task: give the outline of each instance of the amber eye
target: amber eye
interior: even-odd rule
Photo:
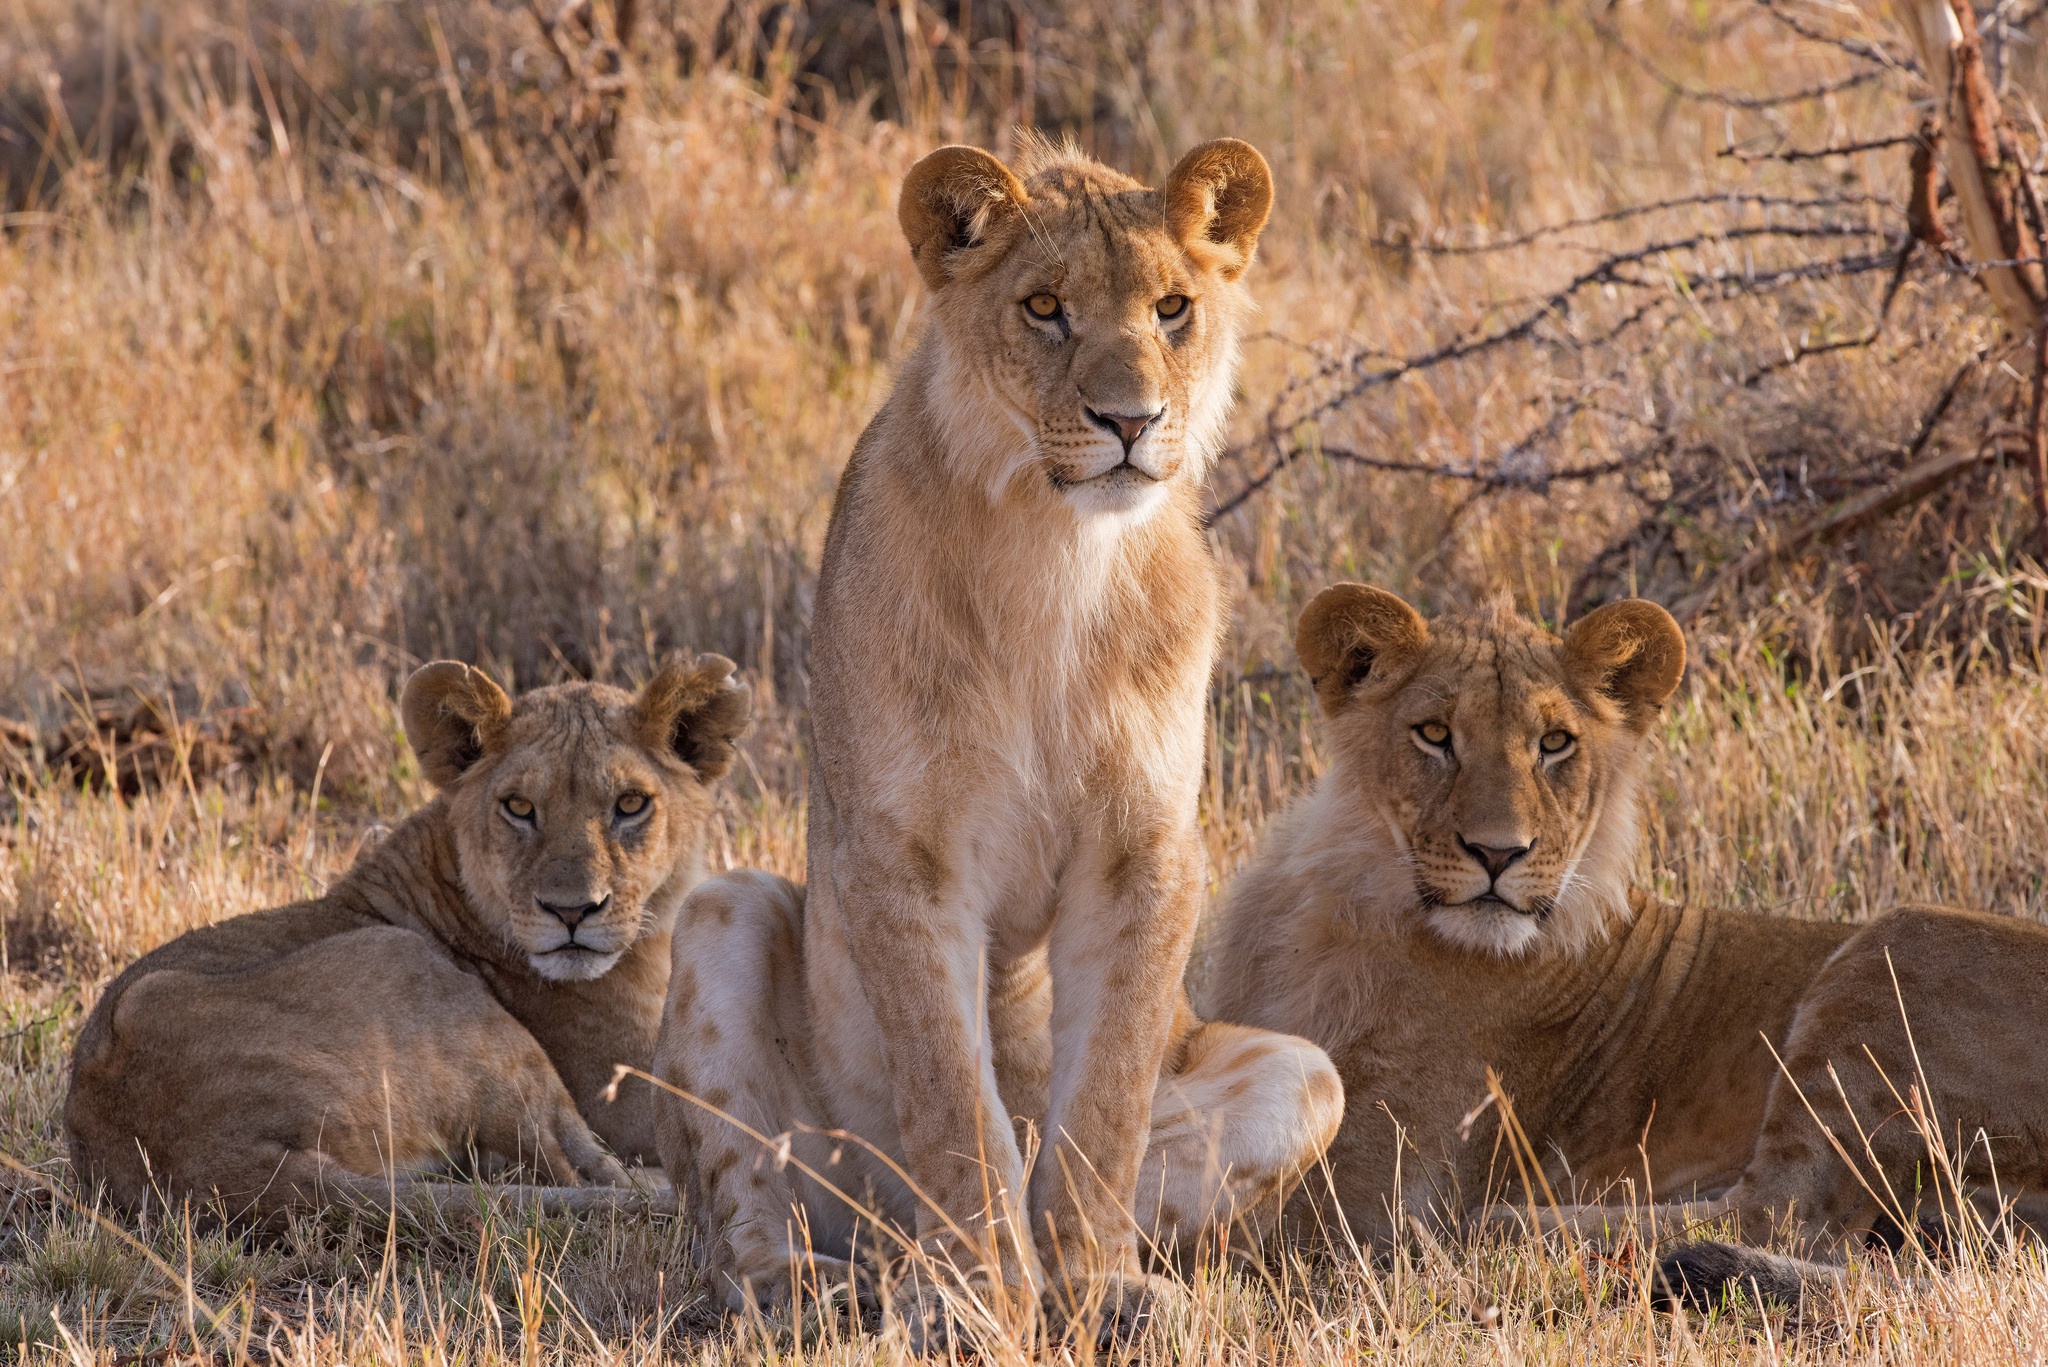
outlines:
[[[1187,311],[1190,301],[1185,295],[1168,295],[1157,302],[1156,310],[1161,320],[1173,320],[1179,318]]]
[[[510,816],[519,821],[530,821],[533,817],[535,809],[533,803],[522,797],[514,796],[504,799],[503,808]]]
[[[650,799],[643,793],[626,793],[617,800],[616,809],[620,815],[630,817],[638,814],[645,810]]]
[[[1026,309],[1035,317],[1044,320],[1055,318],[1061,311],[1060,299],[1049,293],[1038,293],[1029,297],[1025,302]]]
[[[1561,755],[1573,745],[1575,738],[1568,732],[1561,730],[1553,730],[1542,737],[1539,743],[1542,754],[1549,756]]]
[[[1448,726],[1439,722],[1431,722],[1418,725],[1415,729],[1415,733],[1427,745],[1440,748],[1448,745],[1452,734]]]

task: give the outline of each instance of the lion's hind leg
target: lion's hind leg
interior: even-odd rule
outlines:
[[[1184,1258],[1219,1229],[1235,1229],[1243,1238],[1230,1241],[1255,1252],[1273,1228],[1284,1200],[1335,1137],[1343,1112],[1343,1088],[1334,1065],[1319,1047],[1296,1037],[1234,1024],[1209,1023],[1198,1026],[1186,1041],[1178,1068],[1161,1076],[1154,1095],[1151,1135],[1139,1177],[1136,1220],[1161,1255]]]
[[[844,1171],[827,1112],[810,1079],[808,1021],[802,965],[804,889],[765,872],[742,871],[711,879],[694,890],[681,909],[674,937],[670,988],[654,1072],[669,1086],[657,1094],[657,1141],[664,1164],[706,1236],[728,1308],[786,1305],[800,1285],[848,1281],[856,1213],[822,1184]]]

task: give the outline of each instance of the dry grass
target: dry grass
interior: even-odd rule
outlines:
[[[344,868],[366,832],[423,797],[394,721],[395,685],[419,659],[456,654],[523,686],[571,674],[630,679],[674,648],[719,649],[742,661],[768,706],[726,799],[714,861],[800,872],[806,605],[835,474],[914,331],[918,287],[893,225],[894,185],[916,154],[945,137],[1008,137],[959,70],[1015,76],[1014,55],[908,64],[877,100],[819,97],[786,51],[672,62],[659,28],[691,13],[647,13],[611,168],[579,223],[560,203],[580,151],[548,131],[546,55],[526,14],[455,2],[430,10],[283,0],[243,8],[12,0],[0,22],[0,134],[39,129],[37,198],[10,184],[0,229],[0,712],[54,737],[91,698],[136,689],[196,718],[237,707],[253,741],[165,786],[122,796],[43,771],[0,797],[0,1152],[61,1179],[58,1109],[69,1036],[109,972],[182,929],[303,895]],[[1142,5],[1078,6],[1039,75],[1093,143],[1149,174],[1198,137],[1233,132],[1269,153],[1282,194],[1256,283],[1266,316],[1245,371],[1242,435],[1314,398],[1358,347],[1406,353],[1501,318],[1572,274],[1575,247],[1444,258],[1399,245],[1495,236],[1666,195],[1817,182],[1715,155],[1729,135],[1812,143],[1909,125],[1896,82],[1761,116],[1681,97],[1597,36],[1599,17],[1686,86],[1791,90],[1847,67],[1750,6],[1326,3]],[[1643,875],[1668,894],[1800,916],[1858,919],[1901,899],[1933,899],[2039,917],[2048,823],[2048,689],[2038,652],[2043,593],[2015,477],[1989,467],[1960,494],[1785,567],[1695,626],[1699,663],[1673,717]],[[831,1321],[731,1325],[709,1314],[685,1235],[648,1223],[327,1221],[271,1243],[172,1229],[129,1237],[0,1176],[0,1339],[33,1360],[256,1341],[290,1361],[873,1359],[895,1348]],[[1638,339],[1622,370],[1593,374],[1567,349],[1440,369],[1319,419],[1315,440],[1431,463],[1477,462],[1581,389],[1683,430],[1715,490],[1664,553],[1617,561],[1617,582],[1675,597],[1759,536],[1771,516],[1832,497],[1818,474],[1892,460],[1934,392],[1995,334],[1968,281],[1923,271],[1906,284],[1884,341],[1731,393],[1708,380],[1871,323],[1881,280],[1820,281],[1785,299],[1700,310]],[[1191,1315],[1139,1345],[1151,1360],[2010,1361],[2040,1357],[2048,1274],[2035,1254],[1966,1263],[1911,1295],[1861,1273],[1830,1328],[1798,1334],[1755,1314],[1685,1326],[1648,1313],[1634,1266],[1537,1246],[1491,1245],[1377,1265],[1337,1251],[1262,1281],[1204,1276]],[[1287,639],[1299,603],[1333,577],[1371,578],[1440,610],[1501,586],[1555,621],[1587,562],[1657,506],[1671,468],[1466,501],[1468,484],[1301,459],[1215,528],[1234,597],[1204,819],[1219,882],[1319,763]],[[1830,162],[1831,184],[1898,199],[1904,150]],[[1988,432],[2011,400],[1994,354],[1959,401]],[[1567,432],[1572,462],[1625,453],[1627,423],[1588,419]],[[1758,259],[1724,243],[1659,277],[1681,294],[1694,269]],[[1814,2],[1796,12],[1835,31],[1884,36],[1857,13]],[[1647,240],[1607,226],[1571,235],[1592,247]],[[1226,495],[1258,464],[1247,453],[1218,471]],[[445,26],[451,65],[435,57],[424,14]]]

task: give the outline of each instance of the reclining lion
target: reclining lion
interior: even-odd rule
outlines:
[[[1556,638],[1501,606],[1430,624],[1393,594],[1349,583],[1323,591],[1301,615],[1297,646],[1326,718],[1331,766],[1315,791],[1278,822],[1229,894],[1216,931],[1218,974],[1204,1014],[1304,1036],[1325,1047],[1341,1072],[1349,1105],[1329,1157],[1337,1199],[1353,1233],[1384,1243],[1397,1238],[1396,1214],[1455,1224],[1513,1171],[1488,1099],[1491,1069],[1557,1197],[1568,1202],[1630,1178],[1658,1196],[1719,1196],[1648,1212],[1664,1230],[1730,1215],[1746,1241],[1762,1241],[1785,1219],[1804,1252],[1838,1258],[1845,1238],[1913,1219],[1937,1199],[1927,1140],[1905,1112],[1917,1088],[1951,1150],[1962,1139],[1964,1184],[1999,1182],[2007,1192],[2048,1190],[2048,1091],[2030,1024],[2048,997],[2048,928],[2011,918],[1911,907],[1856,927],[1662,904],[1630,886],[1652,730],[1684,667],[1679,627],[1655,604],[1626,600],[1592,612]],[[1665,1284],[1700,1299],[1732,1279],[1788,1299],[1832,1270],[1731,1245],[1691,1246],[1665,1258]],[[1626,1224],[1620,1210],[1550,1210],[1544,1218],[1593,1233]]]
[[[131,1210],[152,1197],[216,1204],[225,1215],[263,1219],[327,1200],[384,1196],[394,1179],[494,1161],[522,1165],[558,1186],[626,1181],[619,1159],[657,1160],[648,1088],[605,1099],[615,1063],[650,1064],[667,985],[672,921],[698,875],[712,783],[728,769],[749,699],[727,660],[709,655],[661,672],[636,695],[592,683],[543,688],[514,702],[481,672],[452,661],[424,666],[405,687],[405,730],[439,796],[365,856],[323,897],[193,930],[148,954],[119,975],[101,997],[79,1036],[64,1115],[76,1174]]]

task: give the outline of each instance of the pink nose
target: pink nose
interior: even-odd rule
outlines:
[[[1124,451],[1127,455],[1148,426],[1158,417],[1161,410],[1139,415],[1124,415],[1099,412],[1090,408],[1085,410],[1090,420],[1100,427],[1118,436]]]
[[[608,894],[604,899],[592,902],[568,903],[557,903],[536,897],[537,904],[545,911],[557,919],[572,932],[585,920],[600,914],[611,900]]]
[[[1529,852],[1531,845],[1500,847],[1474,843],[1461,838],[1460,842],[1466,851],[1479,861],[1492,879],[1497,879],[1512,865]]]

